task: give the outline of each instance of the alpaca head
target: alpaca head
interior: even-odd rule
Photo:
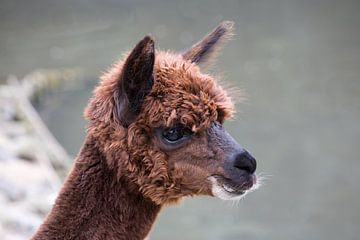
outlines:
[[[158,204],[171,203],[185,196],[200,195],[210,195],[225,199],[237,199],[253,188],[256,182],[255,172],[256,160],[223,129],[222,123],[233,115],[234,109],[233,103],[225,91],[220,87],[212,76],[202,73],[198,64],[208,60],[216,51],[221,43],[232,34],[232,22],[224,22],[184,53],[180,54],[158,51],[154,50],[154,42],[150,37],[146,37],[137,44],[134,49],[121,60],[107,73],[102,77],[102,81],[95,91],[85,113],[89,123],[88,131],[103,153],[110,168],[116,170],[119,178],[123,178],[133,183],[142,194]]]

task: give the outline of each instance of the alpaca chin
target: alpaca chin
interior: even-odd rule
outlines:
[[[209,179],[212,185],[212,195],[216,197],[223,200],[239,200],[243,198],[249,193],[257,189],[261,186],[260,181],[255,181],[255,182],[252,187],[246,190],[239,191],[232,188],[226,185],[222,184],[220,184],[217,178],[212,176],[211,176],[207,179]]]

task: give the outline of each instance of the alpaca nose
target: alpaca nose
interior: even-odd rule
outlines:
[[[255,172],[257,164],[255,159],[250,153],[245,150],[244,151],[240,153],[235,156],[234,167],[240,170],[246,171],[247,173],[252,174]]]

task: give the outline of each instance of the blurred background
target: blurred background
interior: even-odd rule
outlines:
[[[48,163],[51,147],[40,156],[33,153],[35,149],[46,145],[46,136],[55,144],[57,140],[64,149],[59,146],[52,148],[60,156],[66,151],[72,157],[76,155],[84,139],[86,123],[81,115],[100,74],[147,33],[155,37],[157,48],[180,51],[190,46],[223,20],[235,21],[236,37],[226,45],[214,68],[205,71],[221,76],[224,81],[245,90],[248,101],[237,105],[238,112],[235,120],[226,124],[228,131],[258,159],[258,171],[266,178],[264,186],[236,204],[206,197],[187,199],[179,206],[164,208],[151,234],[151,239],[197,239],[201,240],[304,239],[360,239],[360,188],[358,183],[360,176],[360,5],[359,1],[315,0],[228,0],[169,1],[121,0],[63,0],[59,1],[39,0],[26,1],[0,0],[0,88],[0,114],[0,239],[28,239],[46,213],[63,179],[55,163]],[[34,85],[49,78],[56,80],[23,94],[24,82]],[[42,120],[56,139],[52,139],[44,127],[31,126]],[[32,94],[31,101],[36,113],[26,110],[29,106],[24,98]],[[69,165],[63,164],[62,171],[67,173]],[[62,84],[64,78],[68,83]]]

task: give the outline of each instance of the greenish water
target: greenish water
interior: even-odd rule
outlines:
[[[40,67],[79,67],[83,69],[87,78],[95,80],[76,88],[61,90],[47,97],[41,108],[41,115],[57,138],[71,154],[76,154],[84,137],[85,127],[82,113],[98,75],[147,33],[152,33],[159,48],[181,50],[195,42],[221,20],[232,20],[236,22],[237,36],[225,49],[212,72],[222,75],[227,82],[245,89],[249,100],[237,106],[238,112],[236,120],[225,125],[230,133],[256,156],[260,172],[270,176],[264,186],[239,203],[235,204],[211,198],[186,199],[181,205],[164,209],[152,233],[152,239],[222,239],[226,240],[245,239],[292,239],[359,239],[360,207],[360,189],[358,183],[360,176],[359,148],[360,144],[360,5],[358,1],[295,1],[291,0],[233,1],[147,1],[97,1],[93,0],[61,1],[36,1],[29,2],[1,1],[0,16],[0,75],[4,76],[9,73],[24,74],[32,69]]]

